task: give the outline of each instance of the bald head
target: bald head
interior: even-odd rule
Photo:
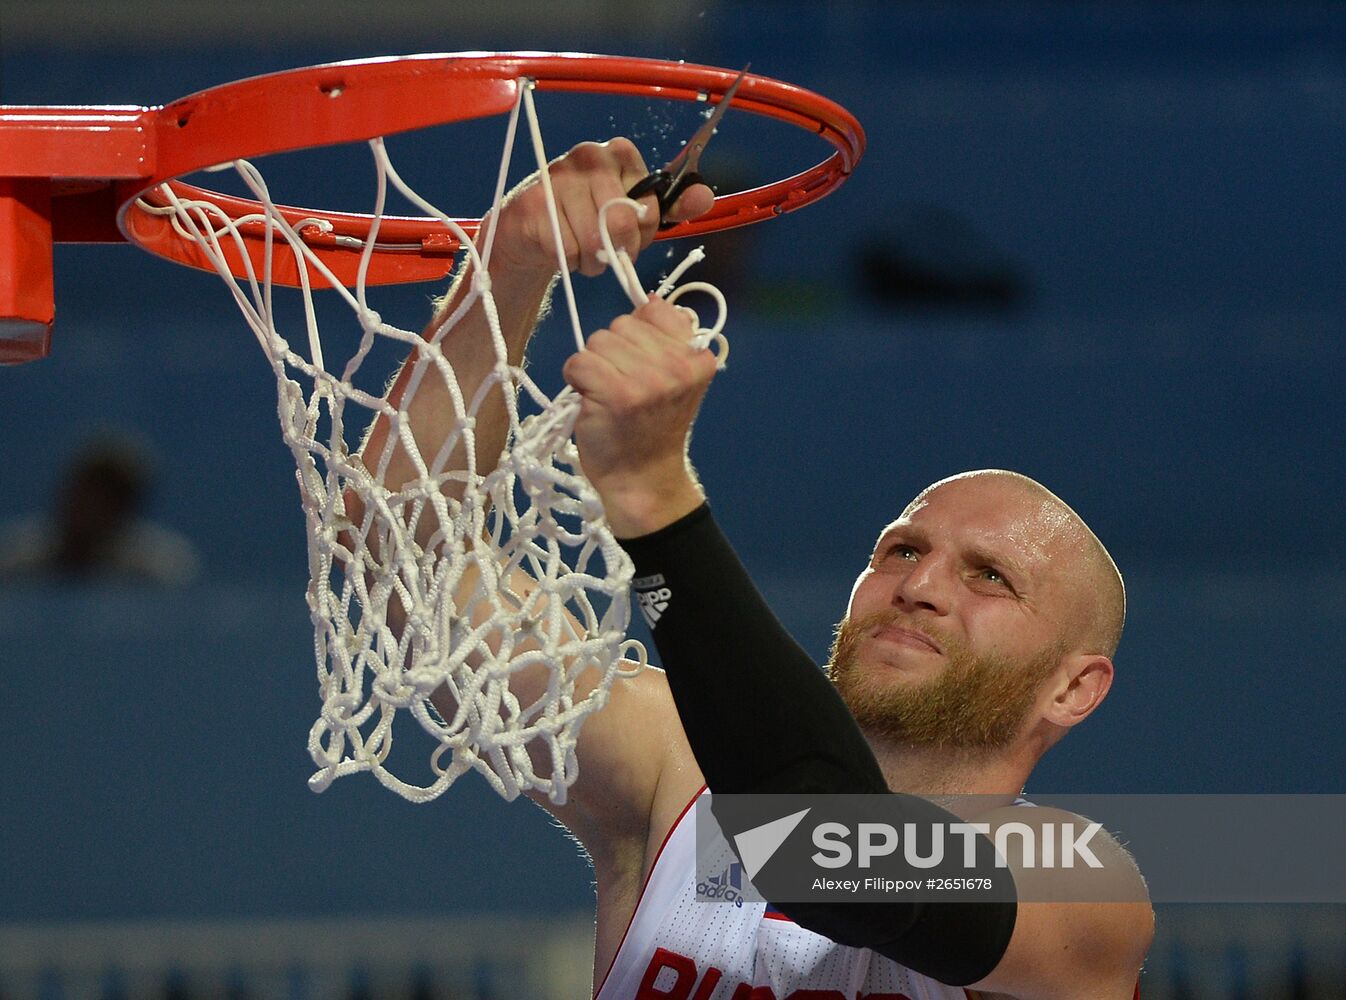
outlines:
[[[1120,573],[1105,547],[1073,509],[1039,482],[1013,471],[991,469],[962,473],[934,483],[921,492],[904,510],[902,518],[908,518],[927,504],[935,493],[964,495],[991,503],[1002,516],[1000,527],[1008,542],[1032,560],[1050,566],[1050,584],[1062,603],[1062,641],[1069,650],[1113,656],[1119,643],[1125,617],[1125,589]]]

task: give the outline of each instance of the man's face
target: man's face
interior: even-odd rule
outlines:
[[[919,498],[881,535],[870,564],[855,583],[847,616],[840,627],[829,670],[839,690],[866,732],[910,745],[994,749],[1009,745],[1022,730],[1046,679],[1062,660],[1064,625],[1073,603],[1062,574],[1053,571],[1053,558],[1062,547],[1067,515],[1006,477],[976,476],[944,483]]]

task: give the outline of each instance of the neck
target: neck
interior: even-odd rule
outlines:
[[[914,747],[868,735],[869,741],[890,789],[929,796],[962,795],[990,795],[1012,800],[1022,789],[1032,766],[1025,764],[1014,746],[1003,751],[978,751],[937,747]]]

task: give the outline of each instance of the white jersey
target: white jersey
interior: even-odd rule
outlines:
[[[634,915],[595,1000],[968,1000],[965,989],[948,986],[906,968],[870,950],[845,946],[801,927],[760,902],[710,903],[696,900],[694,798],[669,832],[643,887]]]

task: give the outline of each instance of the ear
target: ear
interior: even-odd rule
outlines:
[[[1076,653],[1065,657],[1057,674],[1056,683],[1050,691],[1050,699],[1042,715],[1047,721],[1067,729],[1083,721],[1101,704],[1110,688],[1114,673],[1114,666],[1109,658],[1098,654]]]

